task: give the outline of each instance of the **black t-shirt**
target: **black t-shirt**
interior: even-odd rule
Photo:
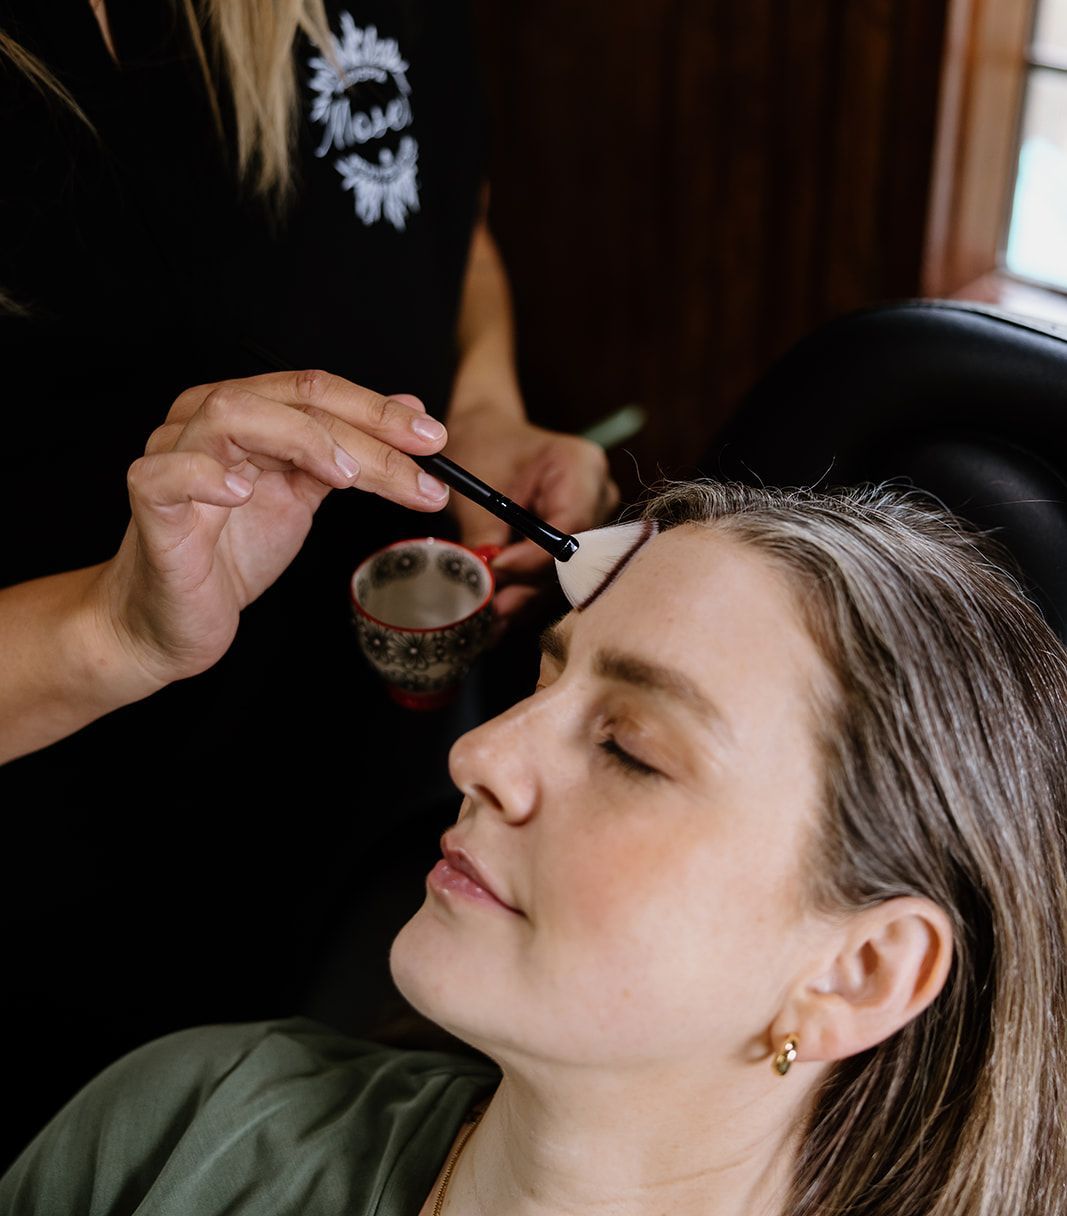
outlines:
[[[414,391],[439,415],[445,408],[453,369],[455,320],[483,163],[483,125],[475,65],[462,5],[390,0],[328,3],[337,67],[301,36],[295,51],[301,112],[296,167],[297,190],[282,222],[236,183],[232,153],[217,137],[196,59],[168,0],[111,0],[108,11],[122,70],[110,60],[87,0],[0,0],[0,26],[49,66],[80,104],[96,134],[5,63],[1,75],[0,288],[32,312],[0,319],[7,450],[26,477],[5,486],[5,505],[21,520],[2,568],[4,583],[104,559],[114,553],[126,513],[125,471],[180,389],[213,378],[267,371],[274,364],[328,369],[384,392]]]
[[[0,288],[26,311],[0,314],[0,391],[4,420],[2,585],[96,563],[114,555],[129,517],[125,472],[183,387],[290,366],[321,367],[383,392],[416,392],[441,417],[453,377],[458,303],[484,166],[484,126],[477,66],[463,3],[424,0],[326,0],[337,66],[301,35],[295,49],[300,108],[295,192],[281,222],[236,181],[231,114],[222,106],[229,144],[220,141],[178,3],[167,0],[108,0],[120,70],[109,56],[87,0],[0,0],[0,27],[49,67],[80,105],[93,130],[0,60]],[[348,576],[365,553],[403,535],[449,532],[450,525],[351,490],[328,496],[295,563],[244,615],[234,647],[213,669],[90,725],[70,738],[0,768],[5,839],[0,875],[7,932],[9,1019],[40,1022],[44,1003],[76,1022],[109,1006],[154,1008],[165,988],[172,1014],[150,1030],[229,1015],[226,1004],[181,1006],[182,994],[232,983],[237,1017],[292,1011],[255,1004],[255,978],[266,992],[332,912],[357,861],[416,805],[452,804],[445,760],[449,743],[479,712],[470,690],[453,709],[421,716],[389,703],[359,653],[348,604]]]

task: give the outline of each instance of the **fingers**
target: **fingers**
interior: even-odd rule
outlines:
[[[545,573],[553,560],[550,554],[532,541],[522,540],[505,548],[493,563],[494,570],[504,574],[512,581]]]
[[[288,372],[278,372],[189,388],[178,397],[169,411],[167,421],[171,423],[186,423],[199,411],[210,396],[220,390],[236,387],[293,409],[309,412],[321,411],[402,450],[426,455],[444,446],[446,433],[442,425],[428,416],[421,400],[409,394],[385,396],[319,369]]]
[[[493,616],[489,633],[489,645],[495,645],[511,627],[521,623],[524,615],[532,609],[542,594],[537,588],[515,585],[501,590],[494,599]]]
[[[358,390],[363,396],[365,430],[353,426],[328,411],[315,407],[296,408],[246,387],[249,381],[233,382],[213,386],[175,436],[172,428],[179,425],[173,418],[148,441],[150,454],[163,450],[204,452],[226,467],[234,467],[246,460],[261,469],[301,469],[331,489],[356,486],[417,510],[436,511],[448,501],[448,489],[418,467],[404,451],[378,436],[392,436],[416,453],[434,451],[444,439],[444,428],[410,405]],[[412,424],[440,429],[440,439],[418,434]]]
[[[494,601],[494,614],[503,621],[513,618],[517,613],[537,599],[540,593],[539,589],[528,586],[516,585],[505,588],[499,592]]]
[[[309,417],[236,385],[222,385],[211,392],[185,426],[171,451],[199,451],[207,454],[226,467],[233,467],[249,459],[263,467],[300,467],[325,484],[337,487],[350,485],[359,471],[358,463],[333,439],[328,430]],[[258,462],[257,458],[267,457],[268,461]]]
[[[390,394],[391,399],[407,405],[423,414],[427,413],[424,404],[413,394]]]
[[[532,509],[541,513],[562,530],[569,532],[586,530],[601,524],[618,502],[618,489],[610,475],[606,453],[596,444],[577,436],[566,436],[555,442],[534,492]]]
[[[609,474],[601,487],[596,510],[597,523],[604,523],[617,509],[621,501],[621,495],[618,485]]]
[[[151,455],[172,450],[183,429],[182,424],[168,423],[159,427],[150,435],[145,448],[145,455]]]
[[[462,543],[468,547],[474,549],[489,545],[505,548],[509,545],[511,534],[510,526],[478,505],[467,500],[461,496],[457,496],[452,502],[452,511],[459,526],[459,536]]]
[[[529,500],[529,508],[562,531],[568,533],[582,532],[603,523],[619,503],[618,487],[607,473],[602,454],[599,458],[593,457],[584,462],[569,461],[565,464],[551,465],[542,470],[540,479]],[[547,571],[552,559],[544,549],[530,541],[525,540],[508,546],[494,562],[494,569],[514,580],[541,575]]]
[[[188,534],[199,519],[195,504],[231,508],[240,507],[252,497],[258,471],[245,465],[228,469],[207,454],[198,452],[171,452],[144,456],[131,465],[127,475],[127,483],[133,515],[149,548],[162,552],[171,548]]]
[[[254,471],[246,468],[228,469],[204,453],[184,452],[141,457],[131,465],[127,475],[128,489],[141,505],[154,509],[183,505],[193,502],[229,507],[240,505],[251,496],[255,484]]]

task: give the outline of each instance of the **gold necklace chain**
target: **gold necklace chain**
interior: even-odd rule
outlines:
[[[444,1200],[451,1177],[459,1158],[471,1135],[477,1126],[484,1112],[487,1102],[483,1102],[472,1111],[465,1128],[448,1161],[436,1199],[433,1211],[433,1216],[440,1216]]]

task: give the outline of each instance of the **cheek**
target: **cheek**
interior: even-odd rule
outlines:
[[[660,914],[677,864],[674,850],[659,832],[635,831],[632,824],[622,823],[616,828],[598,832],[575,833],[557,852],[556,861],[544,871],[546,878],[545,907],[577,935],[628,935],[646,930],[651,916]]]
[[[574,841],[541,871],[552,878],[543,890],[544,914],[536,940],[539,967],[570,979],[590,976],[589,990],[614,991],[617,996],[642,992],[646,1003],[688,1007],[696,1003],[706,1008],[725,999],[760,1000],[773,985],[770,974],[784,927],[792,919],[792,884],[770,856],[761,857],[760,842],[736,831],[711,840],[705,824],[686,832],[684,821],[676,821],[676,831],[636,833],[622,829],[586,840]]]
[[[709,828],[707,807],[701,806],[691,815],[684,806],[670,819],[670,830],[663,829],[661,820],[642,810],[621,812],[613,826],[592,825],[586,830],[568,832],[549,856],[540,859],[538,868],[544,880],[537,885],[547,919],[574,941],[592,936],[630,941],[640,937],[681,937],[687,934],[717,935],[738,918],[736,914],[762,911],[766,884],[761,871],[759,841],[738,830],[736,819],[728,832]],[[771,888],[778,880],[769,874]]]
[[[542,870],[546,880],[540,889],[542,912],[532,944],[535,968],[562,998],[568,992],[593,1008],[624,1002],[635,1010],[667,1002],[690,985],[704,959],[700,958],[708,932],[707,882],[680,858],[677,841],[669,842],[659,833],[634,834],[621,828],[613,833],[575,840]]]

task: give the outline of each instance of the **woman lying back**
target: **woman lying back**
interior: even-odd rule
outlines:
[[[707,482],[673,485],[645,508],[661,527],[601,596],[548,630],[537,692],[454,745],[450,770],[465,799],[419,910],[397,936],[390,959],[397,984],[414,1007],[477,1050],[478,1058],[357,1043],[305,1018],[183,1031],[146,1045],[93,1080],[35,1140],[0,1184],[4,1213],[76,1211],[153,1213],[378,1213],[382,1216],[697,1216],[1061,1216],[1067,1204],[1064,1130],[1067,901],[1065,870],[1067,655],[985,544],[940,510],[896,491],[787,492]]]

